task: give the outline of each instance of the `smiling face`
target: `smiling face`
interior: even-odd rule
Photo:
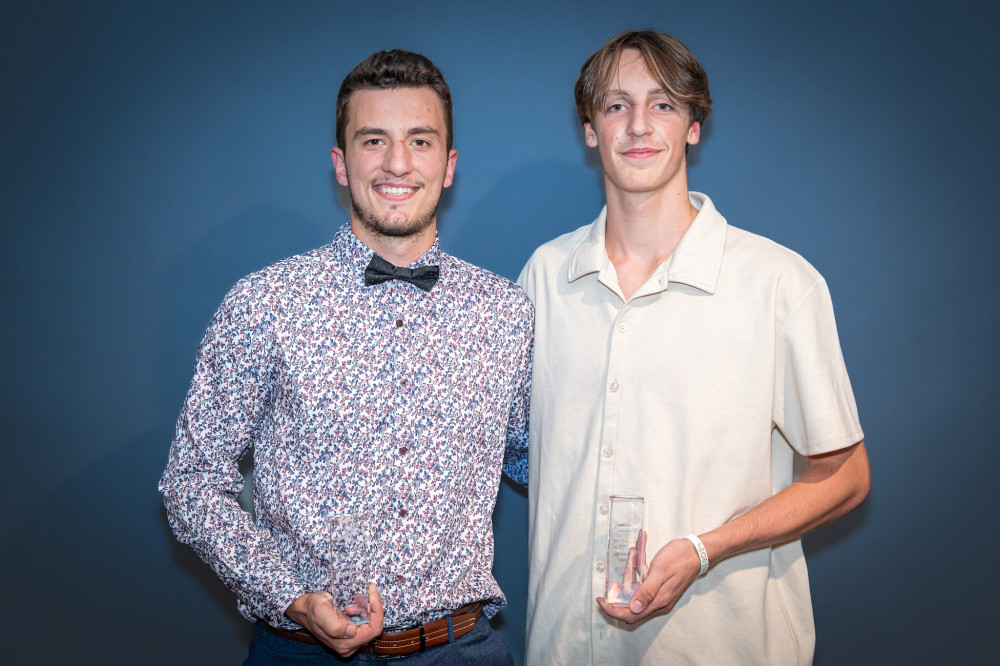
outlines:
[[[687,105],[674,101],[663,87],[650,73],[641,55],[633,48],[622,52],[615,75],[611,79],[611,85],[604,98],[604,106],[595,113],[592,121],[584,124],[586,144],[599,149],[604,171],[607,194],[687,194],[685,147],[698,143],[701,124],[692,121]]]
[[[352,202],[351,225],[355,234],[370,247],[379,246],[381,237],[429,237],[428,246],[432,243],[436,229],[436,211],[441,191],[452,184],[457,152],[446,147],[447,131],[442,103],[430,87],[402,87],[393,89],[359,90],[351,94],[344,146],[331,149],[338,183],[349,188]]]

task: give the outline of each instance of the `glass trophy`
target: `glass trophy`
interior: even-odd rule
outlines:
[[[645,577],[648,569],[645,555],[646,539],[644,498],[640,496],[611,495],[610,500],[610,519],[607,558],[605,599],[611,606],[627,606],[633,594]]]
[[[369,531],[360,517],[352,515],[335,515],[329,520],[330,532],[330,562],[331,584],[330,591],[334,598],[334,605],[348,616],[357,625],[370,623],[370,605],[369,594],[371,541]]]

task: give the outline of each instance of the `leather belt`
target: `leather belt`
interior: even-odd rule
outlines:
[[[449,643],[448,618],[443,617],[425,623],[386,628],[380,635],[367,644],[360,647],[358,652],[370,652],[375,659],[401,657]],[[479,601],[463,606],[450,615],[454,637],[457,639],[471,632],[482,615],[483,602]],[[311,633],[304,629],[289,630],[260,621],[262,627],[279,636],[290,640],[313,645],[321,644]]]

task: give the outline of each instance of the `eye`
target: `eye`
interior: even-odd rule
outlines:
[[[608,106],[607,111],[608,113],[612,113],[617,112],[624,110],[624,104],[620,103],[615,103]]]
[[[413,144],[418,147],[425,147],[430,145],[430,142],[427,140],[418,138],[413,141]]]
[[[384,139],[374,137],[367,139],[362,144],[366,146],[371,146],[380,145],[384,143]]]
[[[669,103],[665,102],[657,103],[654,108],[661,111],[670,111],[673,107]]]

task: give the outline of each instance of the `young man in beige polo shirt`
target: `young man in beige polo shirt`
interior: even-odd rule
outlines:
[[[828,289],[822,277],[800,256],[768,240],[728,225],[707,196],[687,190],[686,149],[699,141],[701,126],[712,109],[707,76],[684,44],[660,32],[630,31],[616,36],[584,64],[575,95],[587,145],[600,151],[607,205],[594,222],[537,249],[518,280],[537,307],[530,445],[530,571],[527,648],[528,664],[806,664],[812,661],[815,636],[800,536],[851,511],[866,498],[871,480],[862,431],[840,348]],[[611,607],[604,598],[610,494],[642,495],[646,500],[648,573],[626,607]],[[808,461],[802,477],[793,480],[794,452]]]

